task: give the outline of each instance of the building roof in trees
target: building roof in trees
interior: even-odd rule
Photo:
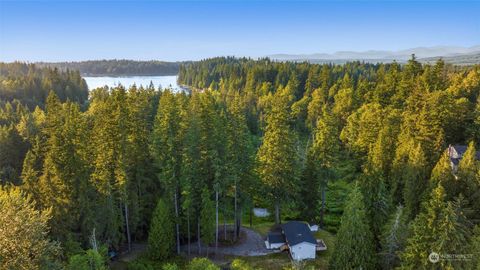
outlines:
[[[289,246],[293,246],[300,243],[305,242],[310,243],[315,245],[317,244],[316,240],[313,236],[309,227],[306,223],[298,221],[290,221],[282,226],[283,232],[285,236],[285,238]]]
[[[458,154],[463,156],[463,155],[466,151],[468,147],[469,146],[463,145],[454,145],[452,146],[451,146]]]
[[[467,151],[468,147],[469,146],[463,145],[450,145],[448,151],[449,149],[449,154],[450,160],[454,165],[458,165],[465,152]],[[477,151],[476,154],[476,159],[479,160],[480,160],[480,151]]]
[[[281,233],[270,232],[267,236],[267,241],[270,243],[285,243],[285,238]]]

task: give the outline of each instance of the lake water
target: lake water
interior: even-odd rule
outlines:
[[[156,88],[160,87],[165,88],[171,88],[178,91],[182,89],[177,83],[177,76],[142,76],[120,77],[104,77],[82,77],[85,79],[89,89],[90,90],[100,87],[104,87],[106,85],[110,87],[114,87],[120,85],[124,86],[127,89],[134,84],[138,87],[142,85],[147,88],[150,84],[151,81]]]

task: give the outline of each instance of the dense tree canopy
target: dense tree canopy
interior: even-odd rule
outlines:
[[[375,64],[352,62],[343,65],[278,62],[262,59],[213,58],[180,66],[179,83],[190,86],[191,92],[175,92],[163,89],[129,87],[100,88],[88,93],[78,71],[62,71],[18,63],[0,65],[0,182],[2,186],[16,185],[18,209],[27,209],[43,222],[36,233],[47,246],[58,240],[64,265],[73,257],[80,262],[96,260],[97,255],[77,249],[91,250],[96,242],[114,252],[129,249],[132,242],[150,239],[167,239],[168,245],[157,246],[161,240],[150,240],[157,259],[170,257],[181,244],[187,245],[190,254],[192,242],[198,240],[198,253],[218,243],[219,217],[233,221],[237,237],[246,215],[257,205],[276,213],[276,222],[288,219],[304,220],[321,224],[322,228],[336,233],[339,240],[331,262],[332,268],[359,267],[370,269],[385,267],[423,268],[468,267],[467,262],[443,260],[436,266],[427,260],[431,250],[444,254],[468,253],[467,246],[477,246],[480,205],[480,168],[478,159],[480,72],[479,66],[456,67],[439,61],[433,65],[422,65],[413,58],[406,64]],[[451,159],[448,145],[468,145],[461,159]],[[21,232],[7,228],[9,239]],[[29,220],[18,220],[27,228]]]
[[[60,71],[55,68],[39,68],[33,64],[26,64],[18,62],[8,64],[0,62],[0,104],[9,101],[18,100],[24,105],[32,109],[37,105],[41,106],[45,103],[50,91],[54,91],[61,101],[69,100],[82,104],[88,99],[88,91],[87,84],[78,71],[70,70]]]
[[[48,63],[40,62],[35,64],[41,67],[46,67],[57,68],[61,70],[78,70],[83,76],[127,76],[144,75],[142,76],[151,75],[177,75],[180,63],[176,62],[150,61],[117,60],[97,60],[95,61],[67,62]]]

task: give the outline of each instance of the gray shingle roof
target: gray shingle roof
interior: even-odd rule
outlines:
[[[281,226],[283,230],[287,243],[291,246],[304,242],[307,242],[316,245],[316,240],[313,236],[308,225],[306,223],[297,221],[291,221]]]

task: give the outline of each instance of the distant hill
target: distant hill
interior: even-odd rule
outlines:
[[[147,61],[122,60],[95,60],[91,61],[71,62],[57,62],[53,63],[39,62],[34,64],[40,67],[56,67],[61,70],[79,70],[82,76],[136,76],[143,75],[147,76],[164,75],[174,75],[178,74],[180,62]]]
[[[432,57],[419,59],[420,62],[427,63],[432,63],[436,61],[441,58],[447,63],[449,63],[457,65],[471,65],[480,64],[480,52],[469,54],[464,54],[452,56],[438,57]]]
[[[360,52],[348,51],[341,51],[330,54],[321,53],[311,54],[279,54],[269,55],[268,57],[275,60],[284,61],[308,61],[314,63],[332,63],[341,64],[350,61],[354,61],[356,60],[368,62],[390,62],[395,61],[400,62],[404,62],[411,58],[411,54],[415,54],[418,59],[426,59],[451,58],[452,60],[460,57],[467,58],[480,53],[480,45],[466,48],[464,47],[446,46],[426,47],[420,47],[397,51],[385,51],[373,50]]]

